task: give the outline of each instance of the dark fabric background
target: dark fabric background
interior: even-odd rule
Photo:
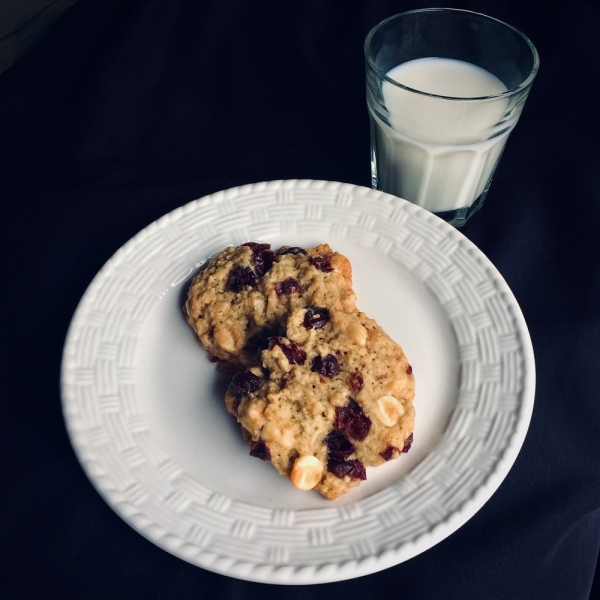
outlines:
[[[537,3],[496,0],[456,1],[453,6],[491,14],[525,31],[540,51],[541,69],[521,119],[508,144],[483,210],[463,230],[499,268],[515,293],[530,328],[537,360],[537,395],[530,431],[516,464],[496,494],[465,526],[434,548],[392,569],[355,580],[309,587],[279,587],[233,580],[190,565],[154,546],[123,522],[96,493],[78,464],[65,431],[60,404],[59,377],[62,346],[70,318],[88,284],[107,259],[135,233],[165,213],[197,197],[240,184],[284,178],[323,179],[370,185],[362,44],[368,30],[382,19],[407,9],[448,4],[378,0],[313,0],[278,2],[239,0],[81,0],[56,23],[36,48],[0,77],[0,253],[1,258],[0,535],[0,598],[134,598],[319,599],[398,598],[407,599],[589,599],[600,539],[600,155],[599,150],[600,8],[584,0]]]

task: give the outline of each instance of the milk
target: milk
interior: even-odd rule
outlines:
[[[444,212],[471,206],[482,194],[488,185],[512,127],[516,124],[522,105],[509,108],[509,100],[506,95],[499,98],[484,99],[507,91],[506,85],[488,71],[469,63],[453,59],[425,58],[406,62],[389,70],[386,76],[405,88],[383,80],[381,92],[384,107],[379,111],[371,110],[378,188],[409,200],[433,212]]]

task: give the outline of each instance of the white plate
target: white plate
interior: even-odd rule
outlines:
[[[291,584],[327,582],[357,577],[390,567],[423,552],[458,529],[490,498],[510,469],[524,441],[533,407],[535,380],[533,349],[523,315],[507,284],[486,257],[457,230],[421,208],[387,194],[352,185],[318,181],[278,181],[235,188],[200,199],[171,212],[136,235],[109,260],[89,286],[75,314],[66,341],[62,370],[63,409],[71,440],[87,475],[111,507],[138,532],[174,555],[209,570],[247,580]],[[250,240],[308,247],[324,241],[351,259],[359,308],[378,321],[404,348],[414,369],[417,387],[415,441],[410,452],[383,466],[367,470],[368,480],[337,501],[327,501],[315,492],[299,492],[269,464],[250,457],[234,420],[226,413],[223,402],[227,379],[209,362],[183,318],[181,309],[191,276],[216,250]]]

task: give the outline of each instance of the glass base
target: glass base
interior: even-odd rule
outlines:
[[[469,207],[463,207],[449,211],[438,212],[433,213],[455,227],[462,227],[472,215],[476,213],[483,205],[487,192],[487,188]]]

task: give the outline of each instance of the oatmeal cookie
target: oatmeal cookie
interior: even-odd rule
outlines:
[[[414,423],[414,380],[411,367],[401,347],[392,340],[376,322],[362,313],[345,311],[329,307],[309,306],[294,309],[288,317],[284,335],[270,337],[261,355],[261,362],[234,376],[225,398],[227,409],[238,419],[252,455],[269,461],[300,490],[315,489],[328,499],[335,499],[366,478],[365,466],[378,465],[397,457],[410,448]]]
[[[283,333],[288,315],[295,309],[312,305],[326,306],[351,312],[356,311],[350,263],[344,256],[334,251],[326,244],[312,248],[284,247],[273,253],[270,244],[249,243],[236,247],[229,247],[222,251],[193,279],[184,309],[187,321],[196,332],[203,347],[212,355],[234,370],[258,363],[260,350],[268,337]]]

